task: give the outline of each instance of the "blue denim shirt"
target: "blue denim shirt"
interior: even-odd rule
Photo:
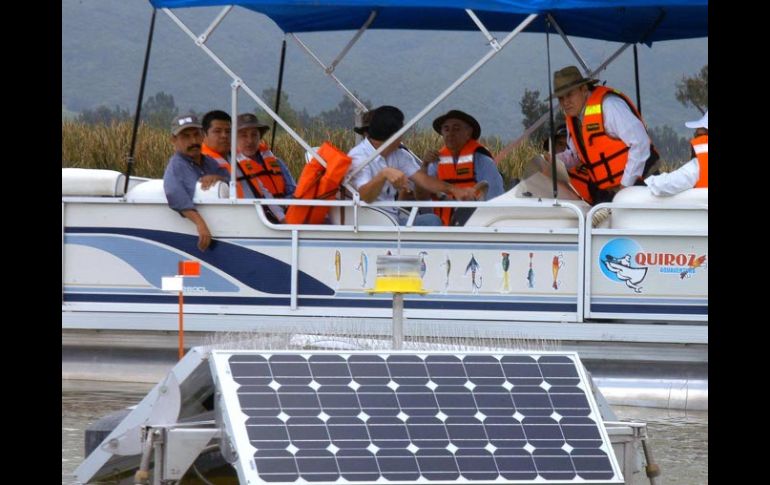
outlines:
[[[196,183],[202,176],[210,174],[219,175],[229,179],[229,173],[225,169],[220,167],[216,161],[208,156],[202,155],[203,160],[201,166],[197,165],[194,161],[178,152],[175,152],[170,159],[164,173],[164,189],[170,208],[179,212],[195,208],[193,201]]]

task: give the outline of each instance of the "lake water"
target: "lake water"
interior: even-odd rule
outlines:
[[[669,410],[617,406],[613,408],[621,419],[648,423],[648,434],[656,462],[661,466],[662,474],[658,480],[659,485],[702,485],[708,482],[708,412],[684,412]],[[62,484],[72,485],[76,483],[72,472],[83,459],[84,447],[84,431],[88,425],[105,415],[139,402],[152,386],[148,384],[133,384],[62,380]]]

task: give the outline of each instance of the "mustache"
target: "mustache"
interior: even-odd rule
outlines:
[[[187,147],[187,150],[192,150],[190,149],[196,148],[200,149],[201,147],[201,145],[199,144],[192,144]]]

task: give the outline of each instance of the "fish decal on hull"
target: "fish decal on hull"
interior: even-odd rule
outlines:
[[[648,268],[644,267],[632,267],[630,254],[626,254],[621,258],[617,258],[610,255],[606,255],[606,259],[602,261],[605,266],[610,271],[616,274],[618,278],[637,293],[641,293],[642,287],[638,285],[643,281],[647,274]]]
[[[552,269],[553,279],[552,288],[557,291],[559,288],[558,274],[560,269],[564,266],[563,254],[553,255],[552,265]]]
[[[339,250],[336,250],[335,253],[334,259],[335,277],[337,282],[339,282],[341,275],[341,254]]]
[[[449,282],[449,278],[451,271],[451,261],[448,254],[449,253],[445,254],[445,261],[440,265],[445,268],[445,282],[444,286],[443,293],[447,293],[448,292]]]
[[[354,269],[361,272],[362,278],[362,288],[366,287],[367,276],[368,270],[368,257],[365,251],[361,251],[359,259],[359,262]]]
[[[508,293],[506,292],[510,292],[509,281],[509,273],[508,273],[510,265],[510,253],[502,252],[502,261],[501,261],[503,272],[503,286],[502,291]]]
[[[466,276],[470,270],[471,274],[472,292],[474,293],[478,293],[478,291],[482,286],[482,278],[479,271],[480,270],[480,266],[472,253],[471,258],[466,267],[465,272]],[[476,280],[477,273],[479,273],[478,278],[478,284]]]
[[[428,253],[424,251],[422,251],[418,253],[420,265],[420,277],[422,278],[424,277],[427,270],[427,265],[425,261],[425,257]]]
[[[527,273],[527,277],[526,277],[529,289],[530,288],[534,288],[534,277],[535,277],[533,269],[533,264],[532,257],[533,259],[533,254],[531,251],[529,254],[529,268]]]

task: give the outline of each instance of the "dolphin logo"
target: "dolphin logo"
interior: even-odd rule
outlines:
[[[615,273],[618,278],[637,293],[641,293],[642,287],[638,285],[643,281],[647,274],[648,268],[644,267],[632,267],[630,255],[626,254],[621,258],[616,258],[608,254],[603,262],[609,271]]]

